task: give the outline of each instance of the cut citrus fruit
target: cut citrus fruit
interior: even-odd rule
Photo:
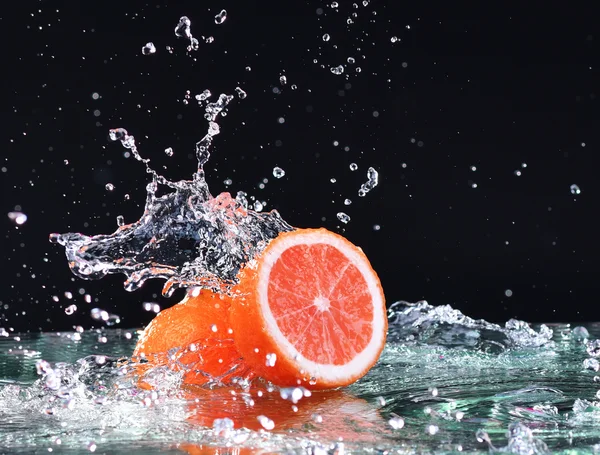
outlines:
[[[133,354],[134,358],[144,358],[148,360],[148,364],[141,364],[144,368],[137,373],[143,373],[152,367],[168,365],[174,371],[185,371],[183,381],[189,384],[204,384],[210,381],[221,380],[240,371],[242,367],[241,356],[235,347],[229,322],[229,313],[231,301],[229,297],[204,290],[200,292],[196,289],[189,291],[186,297],[178,304],[160,312],[145,329],[136,346]]]
[[[258,258],[242,270],[238,287],[240,296],[232,300],[230,317],[236,346],[247,364],[261,376],[279,386],[301,385],[314,389],[334,388],[351,384],[367,373],[379,358],[385,344],[387,324],[384,294],[379,280],[363,251],[341,236],[324,229],[298,229],[281,234],[270,243]]]

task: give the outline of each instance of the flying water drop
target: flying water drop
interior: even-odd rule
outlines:
[[[358,191],[358,196],[363,197],[374,188],[378,185],[378,173],[373,167],[369,167],[367,171],[367,182],[361,185],[361,187]]]
[[[147,42],[142,48],[142,54],[145,55],[150,55],[156,53],[156,48],[152,42]]]
[[[191,23],[190,19],[186,16],[182,16],[174,30],[175,34],[178,38],[184,38],[191,39],[192,35],[191,34]]]
[[[351,220],[350,216],[343,212],[338,212],[337,215],[338,220],[345,224],[346,224]]]
[[[335,67],[331,67],[330,70],[333,74],[337,75],[341,75],[344,71],[344,67],[341,65],[339,65]]]
[[[240,87],[236,87],[235,90],[236,93],[240,99],[244,99],[247,97],[247,93],[242,89]]]
[[[226,20],[227,16],[227,12],[224,8],[220,13],[215,16],[215,23],[219,25],[220,24],[221,24]]]
[[[26,222],[28,218],[26,214],[22,212],[18,211],[12,211],[8,213],[8,218],[13,222],[18,225],[22,225]]]

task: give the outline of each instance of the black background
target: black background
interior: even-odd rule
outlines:
[[[126,127],[155,168],[172,179],[189,178],[195,169],[194,144],[207,132],[202,110],[194,103],[182,103],[187,89],[194,95],[206,89],[233,94],[238,85],[249,95],[231,103],[206,170],[212,193],[243,190],[264,200],[295,227],[323,226],[343,234],[364,249],[381,278],[388,301],[425,299],[434,304],[449,304],[471,316],[501,322],[513,317],[533,321],[598,321],[597,263],[598,137],[599,29],[591,2],[557,8],[544,2],[525,7],[505,3],[498,9],[453,6],[440,9],[438,4],[373,0],[366,6],[342,0],[337,9],[322,1],[212,1],[142,2],[129,0],[76,2],[40,1],[12,2],[0,12],[1,43],[0,129],[2,236],[0,242],[0,326],[24,330],[65,330],[75,325],[94,326],[89,310],[96,306],[122,316],[121,326],[132,327],[146,323],[154,315],[141,308],[145,300],[169,306],[181,298],[181,291],[168,300],[160,296],[161,282],[148,282],[140,292],[124,292],[122,275],[85,282],[72,276],[61,248],[48,243],[49,232],[109,233],[115,230],[117,214],[132,222],[141,216],[148,177],[141,164],[123,156],[124,149],[108,140],[109,128]],[[189,52],[172,31],[182,15],[191,17],[192,34],[201,40],[199,51]],[[370,165],[380,172],[379,186],[362,199],[356,195]],[[19,228],[6,216],[19,205],[29,220]],[[158,53],[143,57],[141,47],[152,40]],[[214,16],[223,8],[229,12],[225,23],[216,26]],[[347,211],[352,220],[345,226],[335,218],[338,211]],[[272,177],[273,166],[282,166],[287,175],[279,180]],[[345,64],[343,75],[333,75],[329,68]],[[79,307],[73,316],[63,310],[73,302]],[[578,184],[582,194],[572,195],[570,185]],[[174,157],[165,156],[165,147],[174,147]],[[256,186],[265,177],[270,179],[263,190]],[[214,42],[206,45],[200,37],[214,36]],[[80,289],[95,299],[86,304]],[[116,186],[111,193],[104,188],[109,181]],[[360,167],[355,173],[348,168],[353,161]],[[285,73],[288,85],[278,82]]]

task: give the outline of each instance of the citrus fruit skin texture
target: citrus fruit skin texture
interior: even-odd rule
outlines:
[[[199,294],[190,291],[180,303],[160,312],[145,329],[138,341],[133,354],[134,358],[146,357],[148,363],[139,365],[138,373],[142,374],[151,367],[167,365],[173,370],[178,371],[182,370],[186,371],[183,378],[184,383],[203,385],[212,380],[224,377],[235,365],[241,365],[241,357],[234,344],[231,328],[229,324],[230,297],[203,290]]]
[[[299,229],[281,234],[269,244],[260,256],[241,271],[237,297],[231,302],[230,319],[234,334],[235,345],[247,364],[260,376],[279,386],[301,386],[311,389],[328,389],[347,386],[365,375],[378,359],[385,345],[387,323],[384,294],[378,278],[362,250],[341,236],[324,229]]]

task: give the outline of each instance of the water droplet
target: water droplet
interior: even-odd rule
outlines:
[[[352,201],[350,199],[346,199],[345,198],[344,203],[346,206],[351,205]]]
[[[505,296],[507,297],[511,297],[513,295],[513,291],[510,289],[506,289],[504,292]]]
[[[212,96],[212,93],[207,89],[206,89],[200,94],[195,95],[195,99],[200,102],[207,100],[208,98]]]
[[[333,74],[337,75],[341,75],[344,71],[344,67],[341,65],[339,65],[335,67],[331,67],[330,70]]]
[[[289,387],[280,389],[280,395],[282,399],[291,401],[295,404],[299,402],[303,397],[309,397],[313,394],[309,390],[303,387]]]
[[[98,308],[95,308],[91,310],[91,317],[96,320],[104,320],[104,321],[108,320],[109,315],[107,314],[109,313],[104,310],[102,310]]]
[[[515,176],[521,176],[522,174],[523,173],[519,170],[515,170],[514,173]]]
[[[485,442],[490,441],[490,439],[488,433],[481,429],[479,429],[478,431],[477,429],[476,435],[475,435],[478,442]]]
[[[373,230],[378,231],[382,228],[381,227],[379,224],[375,224],[374,226],[373,224]]]
[[[227,12],[224,8],[220,13],[215,16],[215,23],[217,24],[221,24],[226,20],[227,16]]]
[[[143,305],[144,310],[147,311],[151,311],[155,313],[159,313],[160,311],[160,305],[156,303],[152,302],[144,302]]]
[[[399,39],[395,36],[392,36],[390,40],[392,43],[396,43],[398,40]]]
[[[74,304],[73,304],[69,306],[64,310],[67,315],[71,315],[74,314],[75,311],[77,311],[77,306]]]
[[[600,357],[600,340],[596,339],[591,341],[586,344],[586,350],[589,355],[593,357]]]
[[[378,397],[377,398],[378,403],[380,406],[384,406],[386,405],[386,401],[384,397],[380,396]]]
[[[578,185],[574,184],[573,183],[570,187],[571,194],[578,195],[581,193],[581,190]]]
[[[108,191],[112,191],[116,188],[115,187],[112,183],[108,183],[105,185],[105,189]]]
[[[18,225],[22,225],[26,222],[28,218],[26,214],[22,212],[18,211],[12,211],[8,213],[8,218],[13,222]]]
[[[285,75],[281,75],[279,81],[280,79],[280,84],[282,85],[286,85],[287,83],[287,79]]]
[[[257,200],[254,204],[254,210],[258,212],[262,211],[264,207],[264,206],[263,202]]]
[[[265,429],[269,431],[274,429],[275,425],[273,421],[267,417],[263,415],[261,415],[257,417],[257,419],[262,427]]]
[[[336,1],[335,1],[331,3],[331,8],[338,8],[339,6],[338,2]]]
[[[350,170],[352,171],[356,171],[358,169],[358,165],[355,163],[351,163],[349,166]]]
[[[72,299],[73,296],[71,292],[67,291],[64,294],[64,296],[68,299]]]
[[[367,182],[361,185],[360,190],[359,188],[358,195],[361,197],[363,197],[370,191],[378,185],[378,173],[373,167],[369,167],[367,171]]]
[[[342,212],[338,212],[337,214],[337,218],[343,223],[346,224],[352,219],[346,213]]]
[[[270,367],[274,367],[276,363],[277,357],[275,353],[271,353],[266,355],[266,366]]]
[[[330,35],[326,33],[326,35],[325,33],[322,37],[323,41],[327,42],[328,41],[330,40]]]
[[[348,56],[347,61],[349,64],[353,64],[355,63],[355,59],[353,57],[349,57]]]
[[[142,48],[142,54],[145,55],[150,55],[155,53],[156,51],[156,49],[153,43],[151,42],[147,42]]]
[[[284,175],[285,177],[285,172],[282,168],[278,167],[274,167],[273,170],[273,176],[277,178],[282,178]]]
[[[218,328],[216,324],[212,324],[211,327],[211,331],[216,333],[218,330]]]
[[[404,428],[405,422],[403,418],[398,416],[395,416],[388,420],[388,424],[395,430]]]
[[[124,217],[122,215],[118,215],[116,218],[117,226],[122,227],[120,226],[124,226],[125,222],[124,221]]]
[[[593,358],[588,358],[590,359],[585,359],[583,362],[583,367],[586,369],[595,371],[599,371],[600,369],[600,364],[597,359]]]
[[[184,38],[191,39],[191,23],[190,19],[186,16],[182,16],[174,30],[175,34],[178,38]]]
[[[164,151],[166,155],[170,157],[173,156],[174,152],[172,148],[170,147],[169,147],[164,150]]]
[[[236,87],[235,89],[236,93],[240,99],[244,99],[247,97],[247,93],[242,89],[240,87]]]
[[[427,426],[427,431],[430,435],[434,435],[438,433],[439,431],[439,427],[435,425],[431,424]]]

